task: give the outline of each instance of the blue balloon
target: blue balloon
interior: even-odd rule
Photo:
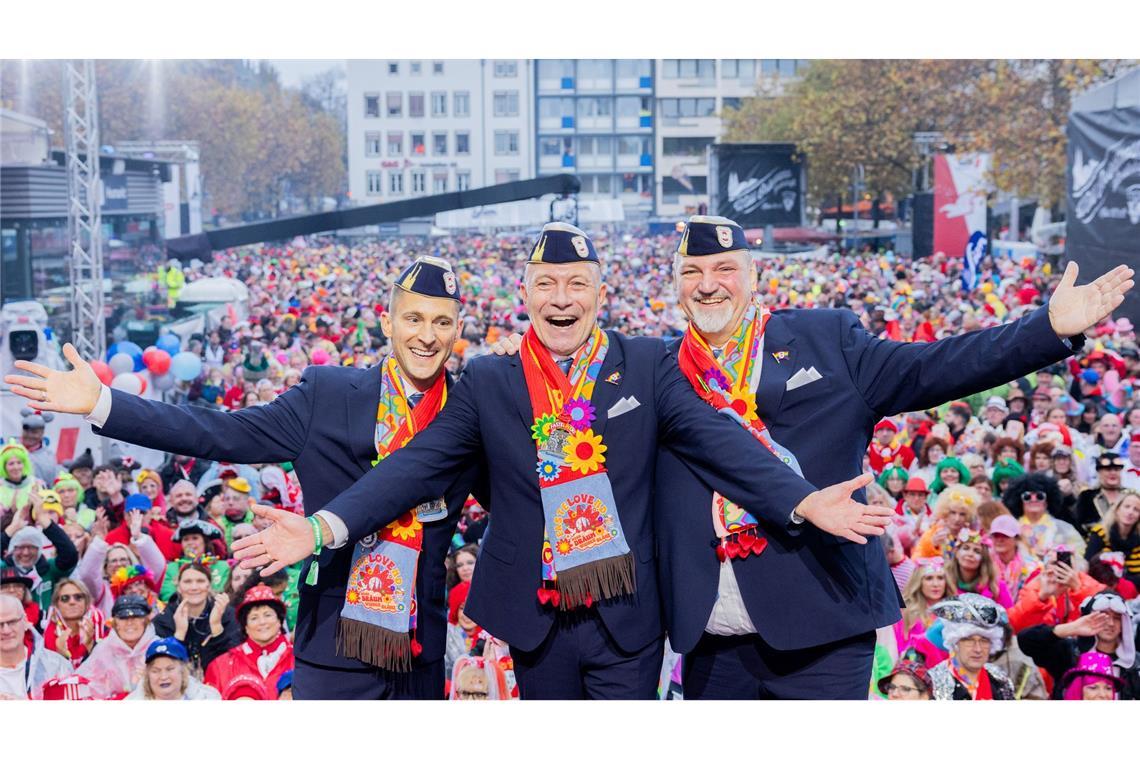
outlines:
[[[181,342],[179,336],[171,333],[167,333],[160,336],[155,343],[156,347],[165,351],[173,357],[181,351]]]
[[[145,367],[142,358],[143,351],[141,347],[130,341],[121,341],[113,345],[116,353],[122,353],[131,357],[134,361],[134,371],[142,371]]]
[[[174,355],[172,359],[170,373],[180,381],[190,381],[196,379],[201,374],[202,368],[202,361],[197,355],[187,351],[183,351]]]

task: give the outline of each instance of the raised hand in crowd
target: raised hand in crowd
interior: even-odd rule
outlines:
[[[174,637],[180,641],[186,641],[187,635],[189,628],[189,610],[187,604],[180,600],[178,605],[173,614],[174,624],[175,622]]]

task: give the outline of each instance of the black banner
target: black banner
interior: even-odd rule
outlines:
[[[129,201],[127,179],[126,175],[104,174],[102,179],[104,199],[101,207],[101,211],[124,211],[128,209]]]
[[[1074,261],[1080,266],[1079,283],[1087,283],[1121,263],[1140,269],[1140,107],[1129,107],[1110,110],[1071,113],[1067,131],[1068,141],[1068,161],[1066,191],[1066,259]],[[1126,316],[1135,322],[1140,319],[1140,291],[1133,289],[1115,312],[1116,317]]]
[[[802,226],[804,207],[805,168],[803,156],[797,152],[794,144],[774,144],[717,144],[712,147],[715,191],[712,214],[730,218],[746,228],[770,225],[787,227]]]

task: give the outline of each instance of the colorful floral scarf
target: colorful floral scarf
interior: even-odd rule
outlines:
[[[545,519],[545,531],[542,552],[542,576],[537,598],[544,604],[565,609],[591,605],[595,601],[633,593],[636,589],[633,559],[623,533],[605,463],[603,438],[593,432],[591,422],[598,416],[590,400],[608,349],[608,336],[596,327],[588,341],[575,353],[568,376],[563,374],[531,328],[524,337],[520,354],[535,421],[531,432],[537,446],[537,472]]]
[[[681,370],[699,396],[717,410],[735,419],[763,445],[798,474],[803,474],[793,454],[773,441],[757,411],[756,392],[762,360],[760,349],[770,312],[754,297],[740,325],[725,346],[718,360],[706,341],[691,322],[681,343],[678,359]],[[717,541],[716,552],[719,560],[744,558],[762,553],[768,541],[759,534],[759,524],[751,514],[715,491],[712,502],[713,525]]]
[[[419,555],[422,547],[423,523],[447,517],[446,503],[441,498],[411,510],[376,533],[361,540],[356,546],[337,633],[338,652],[387,670],[405,672],[411,670],[411,659],[419,653],[421,646],[415,639],[417,601],[415,591]],[[414,408],[410,407],[404,378],[394,357],[389,357],[383,368],[375,434],[377,455],[374,465],[405,445],[434,419],[446,401],[446,380],[443,372]]]

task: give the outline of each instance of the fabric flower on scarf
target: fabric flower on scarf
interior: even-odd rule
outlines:
[[[557,462],[548,459],[544,459],[539,462],[536,467],[537,472],[543,480],[548,482],[556,480],[559,472],[559,466]]]
[[[531,426],[532,438],[540,444],[545,443],[549,438],[551,425],[557,422],[557,418],[551,414],[536,417],[535,424]]]
[[[563,414],[567,416],[570,425],[581,432],[590,429],[590,424],[595,418],[595,411],[593,406],[588,400],[581,398],[575,398],[566,403],[563,410]]]
[[[605,460],[603,453],[608,447],[602,443],[602,438],[588,430],[573,433],[569,438],[563,449],[566,454],[566,464],[574,471],[587,475],[600,469]]]

